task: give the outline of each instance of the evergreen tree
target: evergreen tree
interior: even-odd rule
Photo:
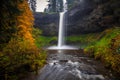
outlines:
[[[32,11],[35,12],[36,10],[36,0],[29,0],[28,2]]]

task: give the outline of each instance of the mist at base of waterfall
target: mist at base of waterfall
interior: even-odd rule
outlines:
[[[52,50],[79,50],[79,47],[73,46],[64,45],[62,46],[58,47],[60,46],[52,46],[47,48],[47,49]]]

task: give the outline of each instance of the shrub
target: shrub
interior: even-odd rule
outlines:
[[[91,55],[94,55],[94,58],[98,60],[101,60],[104,64],[105,62],[105,65],[106,67],[111,69],[115,74],[119,75],[120,73],[120,66],[119,68],[120,64],[120,53],[119,55],[120,51],[120,28],[116,27],[115,28],[111,28],[104,31],[101,33],[105,33],[104,34],[99,40],[94,43],[96,44],[92,44],[86,47],[84,51],[86,52],[84,53],[88,53],[91,57]]]
[[[37,70],[41,68],[45,62],[46,56],[44,51],[43,53],[43,51],[38,49],[35,45],[29,43],[29,41],[22,39],[18,38],[20,39],[11,39],[11,40],[5,48],[4,48],[2,53],[0,53],[0,60],[1,58],[0,65],[1,63],[0,68],[2,72],[0,72],[0,75],[1,73],[3,77],[4,79],[6,73],[8,77],[7,77],[9,80],[17,80],[13,78],[13,79],[10,78],[14,76],[18,77],[16,76],[18,75],[22,75],[20,74],[25,75],[23,74],[30,71],[35,72],[33,71],[37,72]],[[39,52],[41,51],[41,53]]]

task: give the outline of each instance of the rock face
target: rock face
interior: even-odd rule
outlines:
[[[68,32],[67,31],[68,35],[74,35],[84,33],[92,32],[99,31],[97,30],[100,29],[95,26],[95,28],[93,28],[94,26],[90,27],[89,23],[90,24],[92,22],[89,21],[91,13],[92,13],[97,6],[95,3],[89,0],[83,0],[85,1],[81,1],[78,5],[74,7],[69,11],[68,12],[68,22],[67,26]]]
[[[80,2],[69,10],[68,11],[66,14],[66,30],[65,30],[68,36],[69,35],[77,35],[81,34],[88,33],[98,32],[110,27],[112,27],[114,25],[119,25],[120,23],[120,19],[119,12],[120,14],[119,5],[118,5],[120,2],[119,0],[114,1],[112,0],[109,1],[105,0],[100,1],[102,0],[80,0]],[[50,36],[57,35],[58,33],[59,18],[59,14],[48,14],[38,13],[33,14],[35,15],[35,25],[39,27],[42,31],[43,29],[43,35]]]
[[[58,30],[59,20],[59,14],[52,14],[38,13],[34,13],[35,21],[35,27],[37,27],[41,29],[42,30],[42,34],[46,36],[53,36],[58,34]]]
[[[111,1],[103,0],[84,0],[86,1],[82,2],[77,6],[76,6],[69,11],[68,14],[68,32],[69,34],[67,35],[73,35],[84,33],[91,33],[103,31],[105,29],[110,28],[108,27],[113,27],[115,25],[119,26],[120,24],[120,16],[117,14],[115,13],[120,13],[120,10],[118,4],[120,4],[120,1],[116,0],[117,1],[109,0]]]

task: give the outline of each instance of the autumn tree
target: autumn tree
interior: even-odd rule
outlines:
[[[19,79],[19,75],[23,74],[24,75],[23,73],[29,71],[35,71],[40,67],[42,66],[45,61],[45,55],[40,54],[43,53],[41,49],[40,51],[36,46],[34,42],[34,39],[32,35],[33,23],[34,19],[28,3],[28,0],[10,0],[4,1],[6,0],[1,0],[0,7],[0,8],[2,12],[0,14],[0,65],[0,79],[3,80],[17,80]],[[37,64],[37,68],[36,70],[36,66]]]
[[[23,0],[25,1],[20,2],[22,1],[19,2],[18,7],[21,12],[20,15],[17,16],[17,24],[18,30],[17,35],[20,37],[30,41],[31,45],[32,44],[34,40],[31,33],[32,31],[33,22],[34,18],[33,17],[32,12],[31,12],[27,2],[27,0]]]
[[[28,0],[31,10],[34,12],[36,11],[36,0]]]

